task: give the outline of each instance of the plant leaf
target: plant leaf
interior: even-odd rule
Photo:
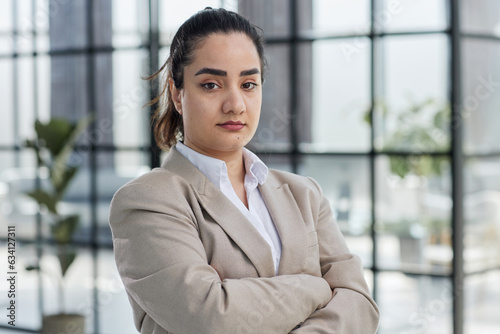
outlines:
[[[27,271],[40,270],[40,267],[36,265],[29,265],[25,267],[26,272]]]
[[[78,171],[79,167],[75,166],[76,167],[69,167],[63,170],[61,175],[58,180],[53,180],[54,187],[58,198],[58,200],[62,199],[63,195],[71,181],[74,177]]]
[[[51,228],[52,235],[57,243],[63,245],[67,244],[71,241],[73,234],[77,227],[79,222],[79,215],[72,215],[61,219],[53,224]]]
[[[37,134],[39,140],[43,141],[53,157],[57,156],[61,150],[68,138],[71,133],[72,127],[71,123],[65,119],[61,118],[53,118],[47,123],[43,123],[38,120],[35,123],[35,130]]]
[[[72,250],[69,250],[69,249],[66,245],[64,246],[59,247],[58,257],[60,264],[62,277],[64,277],[68,269],[74,261],[76,257],[76,252]]]
[[[395,174],[402,178],[403,178],[411,171],[411,167],[409,159],[407,157],[399,156],[391,156],[389,157],[390,163],[390,170]]]
[[[46,166],[46,162],[42,159],[40,152],[40,148],[37,143],[37,142],[31,140],[27,140],[26,139],[25,144],[27,148],[31,148],[35,150],[35,153],[37,158],[37,162],[39,166]]]
[[[58,214],[57,211],[56,207],[58,200],[55,196],[44,191],[39,189],[36,190],[31,192],[25,193],[29,196],[35,200],[36,200],[39,205],[42,205],[46,207],[50,212],[54,214]]]

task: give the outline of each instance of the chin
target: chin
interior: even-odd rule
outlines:
[[[249,141],[245,140],[237,140],[227,139],[229,140],[223,142],[218,145],[221,149],[223,151],[233,151],[241,149],[247,145]]]

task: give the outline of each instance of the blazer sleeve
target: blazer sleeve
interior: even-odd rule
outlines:
[[[359,257],[350,252],[340,231],[334,219],[328,200],[322,196],[320,187],[314,180],[310,179],[318,189],[321,199],[319,200],[320,206],[317,222],[317,232],[320,251],[320,263],[322,276],[329,284],[334,293],[330,302],[324,307],[315,311],[296,329],[291,332],[297,334],[330,334],[343,333],[370,334],[376,333],[379,321],[379,311],[377,306],[370,295],[369,289],[364,278],[362,265]]]
[[[178,200],[166,202],[158,188],[150,184],[134,183],[125,186],[116,193],[111,205],[110,216],[116,262],[129,297],[136,305],[134,312],[136,325],[139,330],[146,315],[167,331],[175,334],[192,333],[227,333],[228,329],[236,333],[288,333],[315,310],[325,306],[331,300],[332,292],[325,279],[304,274],[281,276],[266,278],[220,279],[216,271],[208,263],[205,251],[198,233],[196,218],[189,206],[190,201],[195,201],[187,191],[177,194]]]

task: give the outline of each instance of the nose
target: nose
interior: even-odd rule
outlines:
[[[240,114],[244,112],[246,108],[245,102],[243,98],[242,93],[239,88],[232,88],[228,89],[225,95],[222,110],[225,113],[231,113]]]

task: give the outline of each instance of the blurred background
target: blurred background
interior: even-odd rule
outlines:
[[[81,221],[70,242],[78,254],[64,277],[66,311],[85,315],[86,333],[115,334],[136,333],[128,300],[114,263],[108,217],[109,203],[115,191],[126,182],[160,164],[163,156],[155,147],[150,134],[150,108],[142,108],[157,89],[140,78],[156,71],[168,57],[169,43],[180,23],[205,6],[222,7],[241,13],[264,30],[270,67],[265,84],[260,128],[250,146],[270,167],[314,177],[322,186],[352,251],[363,259],[366,276],[382,314],[379,333],[500,333],[500,78],[500,0],[206,0],[87,0],[0,0],[0,269],[8,273],[7,233],[12,226],[16,232],[17,314],[15,331],[3,314],[0,318],[0,333],[39,332],[43,316],[59,312],[58,282],[61,275],[49,213],[25,194],[47,181],[47,174],[25,139],[35,139],[35,120],[47,122],[57,116],[76,122],[92,112],[94,121],[78,141],[69,163],[81,167],[58,206],[59,212],[78,214]],[[1,309],[6,311],[8,282],[1,278]]]

